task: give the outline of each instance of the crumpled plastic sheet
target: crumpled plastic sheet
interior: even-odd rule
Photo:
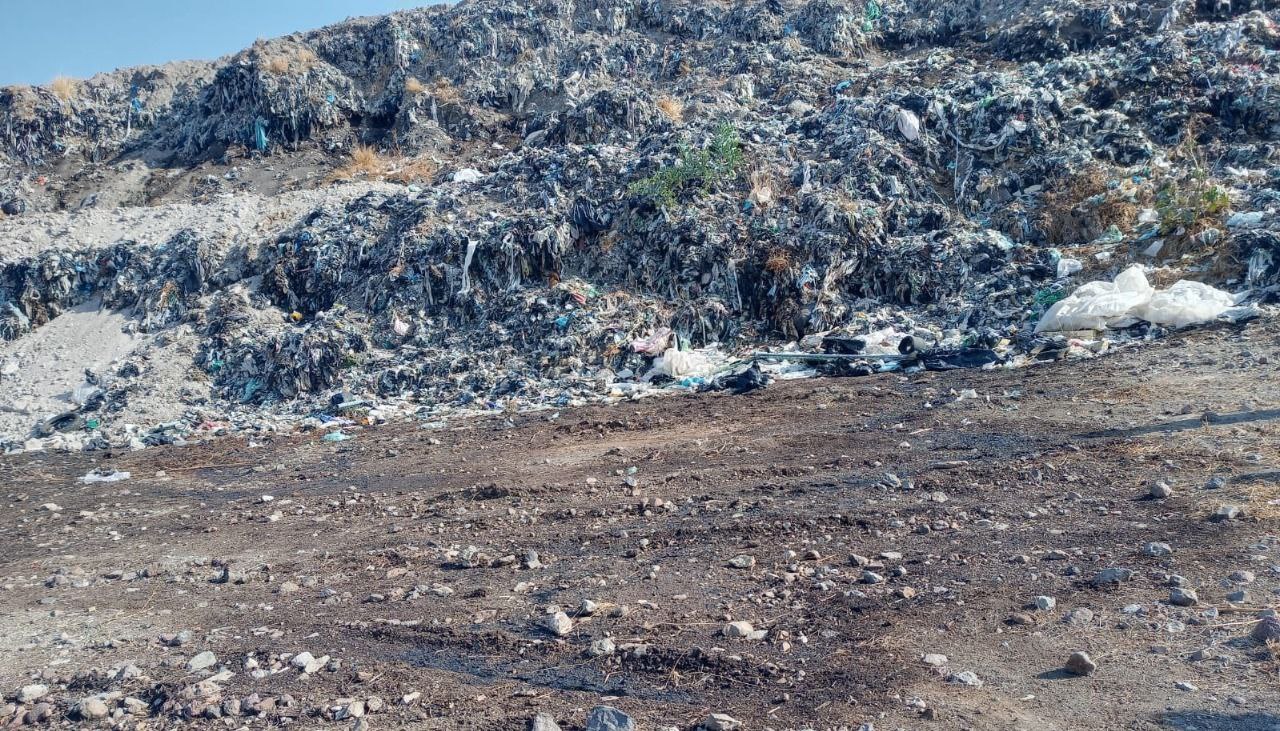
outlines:
[[[1140,321],[1172,327],[1184,327],[1214,320],[1236,304],[1237,296],[1199,282],[1180,280],[1164,291],[1153,288],[1146,279],[1142,265],[1133,265],[1119,274],[1113,282],[1098,281],[1082,285],[1067,297],[1051,306],[1035,328],[1035,333],[1087,330],[1106,330],[1126,327]]]

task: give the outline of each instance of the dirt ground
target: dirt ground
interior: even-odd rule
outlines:
[[[593,706],[612,705],[635,718],[640,729],[696,729],[710,713],[726,713],[747,729],[1199,729],[1280,729],[1280,664],[1271,649],[1248,638],[1260,610],[1280,603],[1280,325],[1259,323],[1183,334],[1100,358],[1017,370],[790,381],[747,396],[701,395],[461,422],[437,429],[403,425],[349,431],[356,439],[334,445],[311,435],[239,437],[132,453],[23,455],[0,462],[5,508],[0,515],[0,688],[5,722],[129,727],[522,729],[541,711],[568,729],[582,729]],[[1070,653],[1090,653],[1097,672],[1079,677],[1061,670]],[[1195,607],[1169,604],[1173,574],[1199,594]],[[79,478],[93,468],[130,471],[127,481],[83,484]],[[1090,579],[1111,566],[1133,570],[1127,581],[1095,588]],[[1243,509],[1239,518],[1214,523],[1208,516],[1225,504]],[[725,636],[730,622],[750,622],[746,639]],[[209,651],[215,660],[192,672],[187,663]],[[558,636],[546,619],[556,609],[565,612]],[[1170,498],[1149,497],[1160,480],[1173,488]],[[1050,610],[1034,607],[1037,595],[1057,600]]]

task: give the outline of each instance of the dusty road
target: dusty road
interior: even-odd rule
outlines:
[[[1280,729],[1280,664],[1272,649],[1249,638],[1260,610],[1280,603],[1280,326],[1255,324],[1187,334],[1102,358],[1021,370],[788,382],[749,396],[708,395],[646,400],[627,405],[466,422],[438,431],[404,426],[357,430],[353,441],[329,445],[312,436],[242,438],[123,454],[22,456],[2,462],[0,723],[134,728],[295,726],[306,728],[522,729],[541,711],[567,729],[583,729],[593,706],[610,705],[630,714],[641,729],[695,729],[712,713],[728,714],[746,729],[920,729]],[[95,467],[131,472],[124,482],[82,484],[78,478]],[[1098,668],[1086,677],[1061,670],[1073,651],[1087,651]],[[1129,579],[1097,587],[1091,579],[1109,567],[1133,571]],[[1226,504],[1242,510],[1236,518],[1214,522],[1209,516]],[[1161,480],[1173,495],[1149,497]]]

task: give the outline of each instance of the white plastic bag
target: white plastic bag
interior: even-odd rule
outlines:
[[[1080,330],[1100,330],[1112,327],[1125,327],[1137,321],[1132,312],[1147,303],[1155,291],[1147,281],[1141,265],[1133,265],[1117,276],[1114,282],[1093,282],[1080,286],[1068,297],[1052,305],[1036,327],[1035,333]]]
[[[1136,313],[1139,318],[1156,324],[1176,328],[1214,320],[1234,304],[1235,298],[1231,294],[1199,282],[1183,280],[1176,283],[1166,290],[1156,292],[1147,304]]]
[[[1052,306],[1036,326],[1035,333],[1080,330],[1101,330],[1127,326],[1141,320],[1169,327],[1182,327],[1214,320],[1235,304],[1236,297],[1231,294],[1202,283],[1184,280],[1176,283],[1166,290],[1156,290],[1148,283],[1141,265],[1135,264],[1117,276],[1114,282],[1091,282],[1076,289],[1071,295]]]
[[[920,120],[911,110],[901,109],[897,112],[896,125],[899,132],[909,141],[913,142],[919,139],[920,135]]]
[[[673,346],[667,349],[662,355],[654,360],[653,368],[648,377],[657,374],[663,374],[677,379],[689,376],[705,376],[710,374],[713,369],[712,363],[702,354],[695,352],[681,351]]]

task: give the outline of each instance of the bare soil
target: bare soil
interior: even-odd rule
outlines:
[[[338,709],[376,695],[386,706],[365,719],[371,728],[519,730],[538,712],[552,713],[565,729],[582,729],[589,709],[607,703],[635,716],[641,729],[696,728],[710,712],[730,714],[748,729],[830,729],[874,723],[876,729],[1280,729],[1280,665],[1270,649],[1247,638],[1259,609],[1276,605],[1280,588],[1280,327],[1273,323],[1195,331],[1094,359],[1024,369],[784,382],[747,396],[695,395],[459,422],[438,430],[407,424],[351,431],[355,440],[332,445],[315,434],[242,437],[130,453],[23,455],[0,463],[6,508],[0,515],[0,688],[9,700],[25,684],[48,684],[55,723],[90,726],[71,709],[84,697],[104,692],[113,712],[126,696],[140,699],[148,710],[115,720],[120,727],[247,726],[353,727]],[[304,651],[342,661],[307,677],[276,656]],[[1090,652],[1099,669],[1085,678],[1061,671],[1073,650]],[[1169,605],[1170,574],[1198,591],[1198,607]],[[1128,567],[1132,580],[1096,589],[1088,580],[1105,567]],[[95,467],[130,471],[129,480],[85,485],[77,479]],[[553,607],[572,617],[572,630],[560,638],[542,627]],[[762,639],[731,639],[721,632],[730,620],[750,621]],[[186,661],[206,649],[218,658],[209,671],[187,672]],[[1218,523],[1207,519],[1223,503],[1242,507],[1242,518]],[[189,687],[221,666],[235,673],[195,693]],[[107,676],[122,663],[135,663],[144,676],[116,682]],[[214,720],[229,699],[246,699],[244,715]],[[946,680],[965,670],[977,674],[981,688]],[[594,658],[591,643],[609,637],[616,651]],[[244,663],[251,653],[262,669],[280,671],[255,679]],[[1172,498],[1148,497],[1157,480],[1173,486]],[[1028,608],[1038,594],[1056,598],[1054,610]],[[945,670],[923,664],[924,653],[946,654]],[[175,648],[157,638],[184,631],[192,638]],[[1169,556],[1145,555],[1148,542],[1168,543]],[[1257,575],[1248,585],[1228,579],[1237,570]],[[756,559],[748,569],[728,565],[739,554]],[[1226,595],[1242,587],[1250,596],[1233,604]],[[525,568],[528,549],[543,566]]]

